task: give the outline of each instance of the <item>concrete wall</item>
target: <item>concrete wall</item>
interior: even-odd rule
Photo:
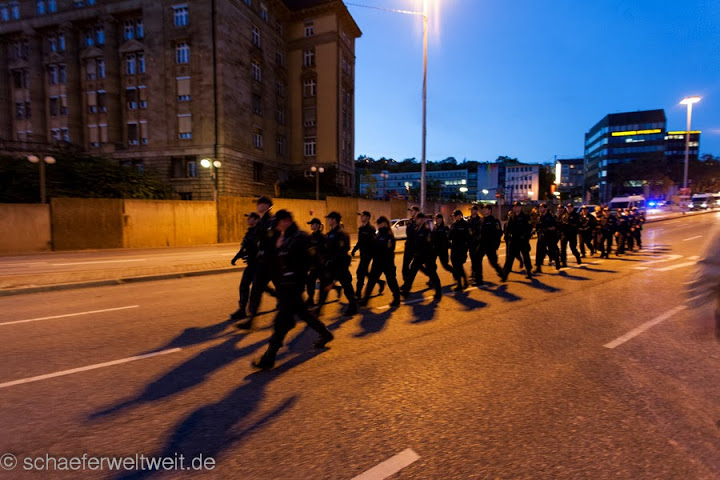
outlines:
[[[55,250],[93,249],[104,248],[123,248],[123,199],[87,199],[65,198],[53,198],[51,202],[53,242]]]
[[[123,245],[127,248],[188,246],[192,245],[213,244],[217,242],[218,236],[217,214],[214,202],[195,202],[140,200],[124,200],[123,227]]]
[[[357,228],[359,224],[358,207],[358,199],[350,197],[327,197],[327,206],[328,212],[333,211],[339,212],[342,216],[342,222],[345,226],[347,234],[357,233]]]
[[[3,233],[0,237],[0,253],[13,253],[47,251],[51,249],[51,229],[50,206],[45,204],[0,204],[0,229]]]
[[[217,224],[218,232],[218,242],[223,243],[233,242],[240,243],[247,229],[246,219],[245,214],[256,210],[256,205],[255,198],[251,197],[240,197],[222,196],[218,198]]]

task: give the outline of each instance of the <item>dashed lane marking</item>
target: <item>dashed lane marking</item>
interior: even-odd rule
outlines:
[[[420,457],[416,452],[409,448],[396,455],[361,474],[353,478],[352,480],[382,480],[387,478],[420,459]]]
[[[604,345],[605,348],[613,349],[622,344],[641,334],[652,327],[675,315],[686,308],[684,305],[675,308],[643,324],[611,342]]]
[[[181,348],[173,348],[156,352],[126,358],[72,369],[21,379],[3,383],[0,383],[0,389],[6,388],[22,384],[32,383],[39,381],[86,371],[102,368],[153,357],[178,352],[182,350]]]
[[[98,310],[80,312],[60,315],[43,317],[0,323],[0,327],[1,326],[39,321],[53,319],[84,315],[114,311],[129,309],[139,308],[139,305],[130,305],[132,306],[127,306]]]
[[[692,262],[687,262],[670,266],[662,268],[656,269],[656,271],[662,272],[671,271],[677,269],[695,265],[697,263],[694,261]]]

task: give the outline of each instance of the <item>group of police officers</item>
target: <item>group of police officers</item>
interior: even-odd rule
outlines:
[[[312,234],[300,230],[289,211],[282,209],[271,215],[272,200],[264,196],[257,199],[257,210],[246,215],[248,228],[239,250],[231,262],[234,266],[241,257],[247,263],[239,288],[239,309],[230,315],[237,329],[250,330],[265,292],[277,298],[277,313],[267,351],[251,364],[258,369],[271,369],[285,337],[294,326],[296,315],[320,335],[314,346],[323,349],[334,337],[318,317],[330,291],[345,295],[348,305],[343,313],[351,316],[368,303],[376,284],[381,294],[387,284],[393,296],[391,307],[399,307],[401,298],[409,295],[418,270],[428,277],[428,284],[435,292],[434,301],[442,300],[442,287],[437,271],[437,259],[443,268],[452,273],[456,283],[455,291],[461,292],[470,286],[464,265],[470,256],[472,285],[483,286],[483,261],[485,257],[500,279],[505,282],[517,258],[529,279],[541,272],[546,256],[557,270],[567,266],[567,246],[580,264],[587,251],[608,259],[614,242],[617,256],[642,245],[641,234],[645,218],[637,209],[612,212],[605,206],[592,213],[585,205],[577,213],[571,203],[553,213],[544,202],[529,214],[524,212],[522,203],[515,201],[504,226],[492,214],[492,205],[472,205],[470,217],[466,219],[461,210],[454,210],[452,225],[446,227],[442,213],[429,218],[416,206],[410,208],[402,266],[402,286],[398,283],[395,264],[396,241],[389,220],[383,216],[376,218],[376,228],[371,225],[371,212],[360,212],[361,225],[358,230],[358,240],[351,252],[350,238],[343,228],[341,213],[331,211],[326,217],[329,230],[325,235],[322,221],[314,217],[309,223]],[[350,268],[352,258],[359,250],[360,258],[356,273],[357,282],[354,290]],[[530,243],[533,233],[537,233],[535,270],[530,259]],[[497,252],[504,237],[507,246],[504,266],[499,265]]]

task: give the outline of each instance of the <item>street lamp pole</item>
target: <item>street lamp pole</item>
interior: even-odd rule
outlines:
[[[692,104],[699,102],[701,98],[697,96],[691,96],[683,99],[680,103],[687,106],[687,127],[686,136],[685,155],[684,176],[684,180],[683,184],[684,188],[688,187],[689,154],[689,143],[691,126],[692,108]]]
[[[324,172],[324,168],[320,167],[312,166],[311,169],[316,179],[316,201],[319,201],[319,178],[320,174]]]
[[[422,147],[421,170],[421,203],[420,208],[424,213],[426,202],[426,135],[427,131],[426,122],[427,73],[427,61],[428,27],[428,0],[423,0],[423,76],[422,99]]]
[[[40,158],[34,155],[31,155],[26,158],[32,163],[39,163],[40,189],[41,203],[44,204],[46,203],[46,183],[45,164],[53,164],[57,161],[54,157],[50,156],[45,156],[41,162]]]

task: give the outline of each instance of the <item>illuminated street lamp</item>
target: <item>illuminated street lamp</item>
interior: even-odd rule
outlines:
[[[426,135],[427,131],[426,124],[426,120],[427,74],[427,69],[428,17],[428,4],[429,0],[423,0],[423,9],[422,13],[423,17],[423,76],[422,99],[422,147],[421,170],[421,203],[420,207],[421,211],[425,212],[426,196]]]
[[[679,103],[687,106],[687,125],[686,138],[685,157],[684,180],[684,188],[688,188],[688,180],[689,158],[689,144],[691,125],[692,109],[692,105],[700,101],[702,99],[698,96],[691,96],[684,99]]]
[[[534,192],[529,190],[527,193],[528,195],[528,200],[532,200],[532,196],[534,195]]]
[[[312,166],[311,169],[316,179],[316,201],[319,201],[319,176],[325,171],[323,167],[320,167]]]
[[[38,163],[39,165],[40,185],[41,203],[44,204],[46,203],[46,189],[45,168],[45,164],[51,165],[56,163],[56,159],[51,156],[45,156],[41,161],[39,157],[34,155],[31,155],[26,158],[32,163]]]
[[[208,158],[205,158],[200,161],[202,167],[210,169],[212,185],[213,189],[213,201],[217,201],[217,180],[218,176],[216,170],[222,166],[221,162],[217,160],[212,160]]]

